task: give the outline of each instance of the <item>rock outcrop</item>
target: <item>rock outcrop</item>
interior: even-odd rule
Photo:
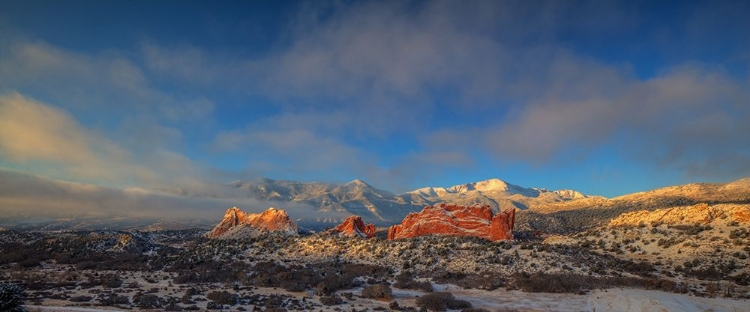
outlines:
[[[297,234],[297,227],[295,223],[291,221],[288,215],[284,210],[278,209],[272,207],[262,213],[256,214],[249,214],[235,207],[227,210],[221,222],[215,226],[213,230],[207,233],[205,237],[212,238],[216,238],[221,236],[236,227],[243,226],[248,226],[260,231],[278,231],[290,234]]]
[[[339,225],[332,229],[328,230],[328,233],[332,234],[336,234],[344,236],[358,236],[364,238],[371,238],[375,236],[375,226],[372,224],[365,224],[362,219],[358,216],[351,216],[346,219]]]
[[[719,220],[726,222],[750,223],[750,205],[725,204],[709,205],[704,203],[691,206],[676,207],[672,208],[649,211],[643,210],[625,213],[613,219],[609,223],[609,227],[646,225],[657,224],[706,224],[713,223]]]
[[[411,213],[404,219],[400,225],[396,225],[389,228],[388,239],[408,238],[426,235],[435,234],[458,236],[475,236],[493,241],[513,239],[513,229],[515,218],[515,209],[509,209],[495,215],[489,206],[464,206],[440,204],[433,206],[428,206],[418,213]]]
[[[125,252],[140,253],[145,252],[151,249],[152,247],[149,239],[142,234],[137,232],[131,233],[118,235],[116,240],[117,242],[113,247],[108,249],[108,251],[115,252]]]

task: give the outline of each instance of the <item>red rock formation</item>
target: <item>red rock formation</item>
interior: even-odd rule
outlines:
[[[278,209],[272,207],[260,214],[249,214],[235,207],[227,210],[222,221],[216,227],[205,236],[209,238],[215,238],[220,236],[232,228],[241,225],[249,225],[255,228],[266,231],[283,231],[292,234],[297,234],[297,226],[290,220],[288,215],[284,210]]]
[[[329,233],[334,234],[338,233],[339,235],[350,236],[357,236],[365,238],[371,238],[375,236],[375,226],[372,224],[366,224],[362,221],[361,217],[353,215],[349,217],[336,227],[328,231]]]
[[[389,228],[388,239],[408,238],[432,234],[438,234],[458,236],[474,236],[494,241],[501,240],[513,239],[513,230],[515,214],[515,209],[510,209],[494,215],[489,206],[462,206],[441,204],[433,207],[427,206],[421,212],[408,214],[400,225],[396,225]]]

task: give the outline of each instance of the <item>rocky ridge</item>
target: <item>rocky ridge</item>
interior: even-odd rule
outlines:
[[[717,220],[725,220],[729,222],[746,223],[750,223],[750,206],[725,204],[717,205],[709,205],[705,203],[701,203],[693,206],[667,208],[651,211],[641,210],[622,214],[609,222],[609,227],[622,226],[635,226],[643,224],[649,225],[656,224],[709,224]]]
[[[516,228],[521,231],[539,231],[543,233],[558,234],[569,234],[588,229],[608,225],[610,221],[624,214],[638,211],[642,214],[654,210],[676,208],[672,213],[681,212],[683,208],[701,204],[705,204],[711,207],[722,205],[750,205],[750,179],[747,178],[727,183],[697,183],[667,187],[620,196],[610,199],[595,197],[559,202],[554,202],[523,211],[517,215]],[[634,223],[638,224],[641,220],[634,218]]]
[[[216,238],[221,237],[227,233],[234,233],[247,230],[264,232],[267,231],[280,232],[293,235],[297,235],[297,227],[295,223],[291,221],[286,211],[272,207],[262,213],[256,214],[250,214],[241,210],[236,207],[232,207],[227,210],[221,222],[214,227],[210,232],[206,233],[206,237],[211,238]],[[252,229],[242,229],[248,227]]]
[[[465,206],[441,204],[434,206],[428,206],[418,213],[411,213],[398,225],[390,226],[388,233],[388,239],[394,239],[409,238],[434,234],[457,236],[472,236],[487,239],[492,241],[513,239],[513,231],[515,215],[515,210],[511,208],[495,215],[489,206]]]

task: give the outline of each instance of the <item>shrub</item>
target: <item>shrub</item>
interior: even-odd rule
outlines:
[[[573,274],[549,274],[538,272],[533,274],[523,273],[517,273],[512,276],[517,287],[526,292],[566,293],[577,293],[584,289],[589,289],[597,286],[597,278]]]
[[[283,301],[283,297],[279,295],[273,294],[266,299],[264,306],[266,307],[265,311],[269,311],[269,309],[274,308],[281,308]]]
[[[88,302],[94,299],[92,298],[94,297],[82,295],[80,296],[75,296],[70,298],[69,301],[74,302]]]
[[[463,287],[461,288],[474,289],[493,290],[505,285],[505,278],[502,276],[494,274],[486,275],[457,273],[448,272],[442,271],[444,272],[436,272],[431,276],[434,282],[443,284],[446,283],[453,284]],[[429,288],[428,290],[419,288],[409,288],[412,289],[420,289],[424,291],[432,291],[432,285],[428,282],[423,282],[428,284]]]
[[[433,289],[432,284],[428,281],[419,281],[409,280],[411,281],[403,282],[395,282],[394,286],[401,289],[409,289],[420,290],[425,292],[429,292],[433,291]]]
[[[211,291],[207,296],[207,298],[219,304],[235,305],[236,304],[238,300],[238,296],[236,294],[232,294],[226,291]]]
[[[652,272],[656,270],[653,265],[647,262],[641,262],[623,261],[621,264],[622,269],[630,273],[646,277],[650,276]]]
[[[320,297],[320,300],[321,304],[329,306],[333,305],[337,305],[343,303],[343,301],[340,297],[335,295],[330,295],[332,296],[326,296]]]
[[[324,280],[317,284],[315,291],[317,295],[321,296],[325,295],[329,295],[339,290],[343,289],[347,289],[351,287],[353,282],[353,276],[349,274],[338,276],[333,273],[329,273]]]
[[[378,285],[367,286],[363,289],[362,293],[362,297],[369,298],[384,300],[390,300],[392,297],[392,291],[391,287],[385,284],[376,284]]]
[[[192,296],[199,294],[197,290],[194,288],[190,288],[186,290],[181,300],[182,303],[185,304],[192,304],[196,303],[192,300]]]
[[[342,268],[342,274],[351,274],[354,276],[386,276],[390,275],[390,268],[375,265],[363,264],[345,264]]]
[[[735,276],[731,276],[728,278],[738,285],[745,286],[746,286],[750,285],[750,274],[746,273],[743,273]]]
[[[416,299],[416,303],[418,306],[426,308],[433,311],[444,311],[447,309],[455,310],[460,309],[465,309],[473,307],[468,301],[456,299],[450,292],[433,292],[425,295]]]
[[[206,308],[209,310],[223,310],[223,306],[222,305],[212,301],[213,302],[208,302]]]
[[[689,235],[696,235],[703,231],[707,230],[711,230],[713,228],[709,225],[704,226],[697,223],[693,225],[681,225],[683,224],[674,225],[673,228],[684,232]]]
[[[0,283],[0,311],[18,312],[27,310],[23,306],[23,302],[25,295],[25,290],[20,286],[16,284]]]
[[[315,289],[315,294],[319,296],[323,296],[330,295],[337,291],[338,289],[338,285],[334,283],[324,281],[319,283],[318,284]]]
[[[429,292],[433,291],[432,284],[428,281],[417,281],[413,280],[414,276],[409,272],[403,272],[396,277],[396,283],[393,285],[397,288],[404,289],[408,289],[421,290],[425,292]]]
[[[714,266],[709,266],[702,269],[697,269],[685,270],[685,276],[697,278],[703,280],[720,280],[724,279],[725,274]]]
[[[175,302],[170,302],[163,307],[164,311],[181,311],[184,309]],[[238,311],[240,311],[239,308]],[[244,311],[243,309],[242,311]]]
[[[98,299],[102,305],[106,306],[121,305],[126,305],[130,304],[130,299],[126,296],[125,296],[114,294],[110,295],[104,295],[99,297]]]
[[[675,281],[663,279],[650,278],[648,279],[643,279],[640,283],[642,287],[646,289],[650,289],[659,290],[667,292],[679,292],[679,285]]]
[[[140,308],[145,309],[154,309],[161,308],[162,304],[161,299],[159,296],[152,294],[136,294],[133,298],[133,304]]]
[[[280,287],[281,287],[287,291],[292,292],[300,292],[305,291],[306,287],[304,284],[298,282],[288,281],[284,281],[280,283]]]

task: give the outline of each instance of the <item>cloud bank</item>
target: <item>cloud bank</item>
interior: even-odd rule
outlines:
[[[0,204],[4,218],[19,217],[31,219],[83,217],[97,217],[106,218],[117,217],[135,219],[153,219],[180,222],[191,221],[220,220],[226,209],[235,206],[249,212],[261,212],[270,207],[285,209],[293,219],[314,220],[318,218],[342,219],[342,215],[334,212],[328,213],[314,211],[311,207],[296,203],[264,202],[248,198],[238,190],[222,187],[222,192],[214,193],[212,197],[192,196],[182,196],[151,190],[136,188],[116,189],[87,184],[48,179],[19,172],[4,170],[0,170]]]

